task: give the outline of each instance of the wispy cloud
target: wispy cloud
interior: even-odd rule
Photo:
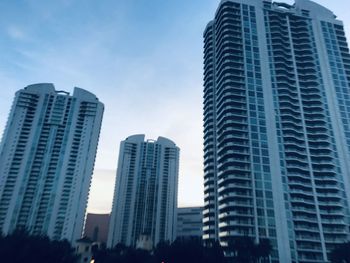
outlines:
[[[46,2],[42,7],[31,2],[30,9],[36,11],[39,18],[35,18],[29,29],[34,37],[30,45],[16,45],[13,49],[13,56],[8,58],[8,64],[0,66],[6,68],[11,62],[12,68],[10,75],[18,77],[20,85],[26,85],[37,82],[53,82],[58,89],[70,90],[76,85],[95,93],[105,105],[105,112],[89,203],[88,211],[108,212],[111,206],[119,146],[120,141],[135,133],[145,133],[147,138],[155,139],[159,136],[164,136],[173,140],[181,149],[179,204],[201,204],[203,199],[202,182],[202,46],[202,30],[211,13],[205,12],[204,9],[215,5],[209,0],[205,2],[197,0],[192,3],[181,1],[175,4],[162,2],[157,8],[162,8],[149,15],[153,8],[142,9],[135,1],[121,1],[116,4],[112,1],[106,1],[104,5],[100,4],[94,5],[79,0],[69,2],[56,8]],[[17,26],[12,29],[13,37],[26,37],[25,31]],[[0,104],[0,112],[8,112],[9,106],[5,108]],[[79,4],[79,14],[72,8]],[[195,194],[191,188],[192,185],[197,185]],[[149,1],[143,1],[143,6],[150,5]],[[12,91],[23,86],[12,86]],[[42,14],[50,14],[45,19]],[[141,17],[151,18],[143,21]],[[96,11],[100,16],[95,16]]]
[[[7,32],[9,36],[13,39],[18,40],[25,40],[27,37],[23,29],[18,26],[14,25],[9,25],[7,28]]]

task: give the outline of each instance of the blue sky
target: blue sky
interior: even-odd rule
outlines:
[[[1,0],[0,5],[0,84],[0,133],[3,130],[15,91],[29,84],[43,82],[55,83],[56,89],[70,91],[76,86],[86,89],[94,93],[105,105],[105,111],[88,209],[93,212],[109,212],[111,206],[119,146],[119,142],[131,134],[144,133],[149,139],[155,139],[159,136],[164,136],[173,140],[181,148],[179,195],[179,204],[183,206],[192,205],[201,205],[203,201],[202,156],[202,33],[207,23],[213,16],[219,1],[215,0],[162,0],[54,0],[50,1],[38,0]],[[350,23],[346,13],[349,4],[348,0],[319,1],[341,18],[349,29]]]

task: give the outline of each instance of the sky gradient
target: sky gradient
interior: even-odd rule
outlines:
[[[147,139],[155,139],[159,136],[164,136],[174,141],[180,149],[179,206],[203,205],[202,138],[202,34],[207,22],[212,19],[219,2],[218,0],[178,0],[174,1],[154,0],[105,0],[101,1],[85,0],[56,0],[52,1],[36,0],[2,0],[0,4],[0,47],[1,51],[0,68],[0,130],[2,134],[15,92],[30,84],[44,82],[54,83],[57,89],[72,92],[74,86],[85,89],[95,94],[105,105],[105,110],[88,208],[89,212],[109,212],[111,207],[120,141],[133,134],[145,134]],[[349,36],[350,19],[347,14],[348,0],[318,0],[317,2],[329,8],[344,22],[347,34]]]

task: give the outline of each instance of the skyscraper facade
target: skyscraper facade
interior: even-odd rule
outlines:
[[[160,136],[156,141],[150,140],[144,141],[145,135],[134,135],[121,142],[119,156],[114,197],[109,229],[108,242],[108,246],[112,247],[119,243],[122,243],[129,246],[135,246],[138,239],[142,236],[147,236],[151,238],[154,246],[161,241],[173,241],[176,237],[176,219],[178,180],[179,158],[179,148],[170,140]]]
[[[296,0],[294,5],[261,0],[222,0],[213,19],[207,26],[204,33],[204,178],[205,194],[203,238],[208,241],[217,240],[226,246],[230,239],[241,236],[251,236],[257,241],[262,238],[268,238],[273,246],[271,261],[276,262],[329,262],[329,253],[336,245],[349,239],[350,193],[350,58],[342,24],[331,11],[309,0]]]
[[[19,90],[16,94],[0,146],[0,229],[3,234],[8,234],[18,228],[24,228],[33,234],[44,234],[54,239],[66,239],[72,242],[81,237],[88,196],[97,147],[103,112],[103,105],[92,93],[76,87],[72,96],[63,91],[56,91],[52,84],[34,84]]]

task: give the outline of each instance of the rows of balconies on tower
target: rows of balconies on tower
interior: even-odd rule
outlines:
[[[342,73],[337,76],[343,75],[345,83],[341,84],[343,96],[343,105],[348,105],[350,101],[349,96],[350,98],[350,92],[348,88],[344,89],[344,87],[346,84],[350,87],[350,55],[348,46],[346,41],[344,29],[342,25],[333,24],[333,30],[336,41],[332,41],[332,44],[335,50],[333,50],[334,54],[339,52],[340,57],[342,61],[339,61],[339,56],[336,64],[337,66],[337,72]],[[348,149],[350,152],[350,130],[349,126],[350,110],[347,106],[343,109],[340,108],[340,111],[344,111],[346,112],[345,116],[342,116],[343,126],[345,131]]]
[[[254,235],[254,213],[251,170],[250,166],[248,122],[244,66],[243,61],[242,27],[240,5],[232,2],[225,2],[221,6],[217,13],[215,26],[216,38],[216,48],[215,52],[216,64],[216,111],[217,153],[218,205],[219,237],[221,242],[225,243],[232,237],[242,235]]]
[[[47,100],[47,111],[43,123],[39,124],[41,127],[39,141],[39,146],[36,151],[34,161],[38,167],[43,166],[44,162],[46,163],[45,170],[39,169],[36,172],[33,168],[31,176],[33,179],[42,178],[40,187],[36,186],[38,190],[37,197],[39,205],[34,213],[36,216],[33,223],[33,233],[39,234],[47,231],[48,224],[47,221],[51,219],[44,215],[49,214],[48,210],[50,209],[50,202],[52,202],[52,197],[50,194],[55,183],[58,175],[57,169],[62,149],[63,142],[68,135],[67,130],[68,119],[71,114],[71,99],[62,96],[57,100],[55,100],[55,96],[50,96],[46,95],[44,100]],[[43,157],[44,152],[50,157],[45,161]],[[49,146],[49,137],[54,138]],[[38,174],[34,176],[32,174],[37,172]],[[70,172],[71,168],[66,172]],[[34,198],[34,195],[29,198]],[[41,178],[39,174],[39,171],[41,174]],[[45,177],[42,176],[45,173]]]
[[[16,141],[15,145],[12,145],[11,159],[11,164],[7,167],[8,171],[8,175],[6,179],[3,183],[3,189],[2,196],[0,196],[0,227],[3,227],[7,209],[11,201],[14,189],[19,172],[20,174],[20,169],[24,169],[22,168],[21,163],[25,153],[25,149],[29,140],[31,134],[32,124],[34,120],[36,107],[38,102],[38,96],[32,94],[22,93],[18,97],[17,105],[15,107],[21,108],[21,111],[17,111],[22,113],[22,117],[16,116],[22,120],[20,120],[18,128],[20,132]]]
[[[340,192],[342,188],[339,181],[337,178],[337,168],[334,159],[336,156],[335,149],[330,136],[333,136],[329,130],[326,113],[325,109],[327,105],[322,105],[322,91],[312,86],[309,82],[306,87],[302,87],[302,96],[306,97],[305,105],[309,106],[304,108],[304,115],[307,120],[306,127],[308,134],[310,152],[312,149],[311,159],[314,175],[323,228],[326,244],[329,245],[328,250],[332,249],[332,243],[337,242],[333,239],[342,239],[346,237],[346,226],[343,222],[342,231],[338,231],[340,227],[339,224],[340,220],[330,227],[329,216],[333,216],[328,212],[331,206],[335,216],[343,214],[342,193]],[[337,200],[333,199],[333,201],[328,202],[329,195],[333,195]],[[308,76],[307,80],[308,82],[313,81]],[[334,232],[330,231],[333,227]],[[309,102],[313,102],[311,106]],[[332,232],[332,236],[328,235]]]
[[[329,257],[328,253],[338,244],[346,240],[348,219],[347,203],[344,184],[341,173],[345,173],[342,160],[344,152],[338,150],[339,144],[337,132],[344,132],[350,149],[349,117],[350,92],[344,87],[350,83],[350,56],[342,26],[337,22],[314,22],[315,11],[298,8],[299,3],[292,5],[263,1],[268,56],[271,75],[264,82],[264,92],[268,89],[267,85],[271,79],[277,138],[283,188],[290,248],[292,259],[301,262],[326,262]],[[256,148],[260,146],[253,140],[265,138],[262,134],[250,134],[251,123],[256,123],[254,108],[247,104],[249,95],[249,103],[254,104],[254,90],[259,93],[260,98],[268,94],[258,91],[259,83],[245,77],[257,77],[259,73],[253,72],[254,66],[265,54],[260,35],[255,37],[256,47],[251,45],[255,30],[255,5],[249,6],[239,1],[222,1],[215,15],[215,20],[209,23],[205,32],[204,104],[204,149],[205,189],[204,238],[208,237],[209,223],[217,219],[219,240],[223,245],[229,238],[241,235],[256,235],[261,232],[256,219],[258,211],[255,187],[255,170],[260,168],[251,164],[258,159]],[[330,66],[331,71],[329,77],[333,78],[338,103],[328,105],[330,84],[324,81],[324,67]],[[330,65],[323,65],[324,60],[319,57],[325,55],[318,50],[323,47],[324,43]],[[322,26],[325,42],[320,44],[319,36],[318,26]],[[343,123],[333,123],[330,116],[341,116]],[[249,65],[248,55],[253,54],[252,49],[255,53],[254,65]],[[259,109],[262,115],[265,109],[262,105]],[[339,124],[343,124],[342,128],[334,126]]]
[[[311,260],[322,260],[323,256],[322,245],[319,240],[324,239],[328,251],[334,247],[334,243],[344,240],[346,234],[339,183],[336,178],[336,167],[334,149],[331,138],[325,101],[318,75],[315,53],[315,45],[312,36],[312,28],[308,20],[292,15],[286,15],[276,12],[269,13],[270,28],[271,54],[274,60],[275,86],[278,92],[279,110],[279,116],[282,126],[285,158],[288,174],[288,181],[297,249],[299,258],[304,261]],[[294,75],[293,64],[296,70]]]
[[[303,79],[299,76],[295,74],[294,68],[299,55],[308,60],[303,51],[307,45],[302,42],[302,37],[307,38],[308,34],[299,28],[302,23],[298,24],[298,29],[293,30],[291,24],[292,16],[283,15],[277,12],[270,12],[269,19],[272,26],[270,28],[271,48],[272,56],[274,60],[274,85],[277,90],[279,107],[279,118],[282,128],[283,144],[285,152],[285,162],[287,169],[287,174],[291,207],[293,218],[294,227],[298,256],[301,260],[306,260],[322,259],[322,248],[320,236],[319,221],[317,217],[317,202],[314,195],[313,179],[311,174],[306,141],[306,133],[304,125],[303,104],[298,86],[302,83]],[[298,48],[302,49],[301,54],[298,53]],[[293,39],[297,43],[293,46]]]
[[[306,129],[313,179],[315,187],[315,193],[317,197],[317,203],[320,216],[323,235],[328,252],[334,248],[334,244],[346,238],[346,224],[339,225],[339,221],[333,225],[329,220],[333,218],[343,220],[343,208],[341,188],[340,182],[337,179],[337,167],[335,161],[335,147],[332,142],[330,127],[328,122],[329,116],[327,116],[327,105],[325,105],[320,83],[316,73],[317,72],[314,51],[314,41],[311,34],[307,37],[294,33],[293,43],[299,42],[301,45],[294,45],[295,57],[298,67],[298,76]],[[296,29],[294,27],[295,23],[291,21],[291,31],[310,32],[312,29],[307,21],[301,21]],[[336,198],[329,202],[328,196],[332,196]]]
[[[216,225],[217,207],[216,203],[217,193],[216,186],[217,182],[216,177],[216,166],[215,168],[216,157],[215,148],[216,150],[215,127],[215,98],[214,79],[215,75],[214,72],[215,68],[214,43],[214,30],[212,25],[209,24],[204,34],[204,59],[205,63],[204,74],[204,198],[203,223],[203,239],[208,240],[217,240],[217,229]]]
[[[42,131],[39,140],[35,155],[34,154],[34,159],[28,161],[33,161],[31,172],[28,176],[27,180],[23,183],[27,184],[25,193],[24,193],[22,202],[17,219],[17,225],[21,227],[25,227],[26,226],[29,215],[32,211],[31,210],[33,200],[37,192],[35,191],[38,183],[42,167],[42,163],[45,156],[46,143],[47,137],[48,139],[49,133],[47,129]],[[41,228],[38,232],[40,233]]]
[[[39,212],[33,220],[33,233],[40,234],[43,232],[44,223],[44,219],[43,215],[47,212],[42,210],[44,205],[47,208],[50,197],[45,190],[43,186],[50,182],[50,178],[57,165],[57,161],[53,160],[60,154],[55,151],[53,154],[48,152],[48,148],[53,149],[52,145],[48,145],[48,140],[49,136],[52,136],[53,131],[51,131],[49,121],[53,98],[46,95],[45,99],[48,110],[43,118],[43,122],[39,124],[40,135],[38,139],[38,145],[35,151],[33,160],[28,160],[33,162],[31,169],[31,173],[29,174],[27,184],[18,218],[17,224],[20,226],[26,226],[30,217],[30,213],[35,213],[31,210],[33,201],[37,199],[39,204],[37,208]],[[50,156],[50,165],[48,171],[42,171],[46,155]],[[40,179],[41,177],[41,191],[37,191]],[[42,174],[46,174],[45,178],[42,178]]]

